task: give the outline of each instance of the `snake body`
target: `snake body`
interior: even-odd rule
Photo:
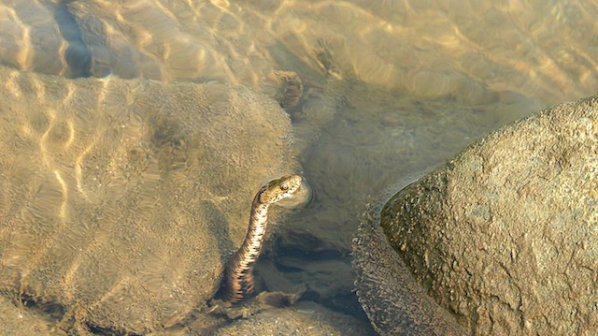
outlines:
[[[262,186],[254,198],[252,204],[248,230],[242,245],[239,249],[232,257],[227,264],[226,269],[224,295],[225,300],[232,303],[239,301],[253,293],[254,289],[253,267],[261,252],[264,236],[268,222],[268,210],[271,205],[283,199],[291,197],[300,187],[302,183],[302,177],[297,175],[289,175],[273,180]]]

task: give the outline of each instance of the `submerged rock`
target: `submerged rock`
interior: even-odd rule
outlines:
[[[90,71],[93,63],[90,51],[82,39],[82,33],[73,17],[68,10],[64,2],[32,1],[15,0],[0,2],[0,64],[22,70],[53,74],[73,78],[91,76]]]
[[[360,300],[375,326],[384,334],[392,334],[392,328],[411,320],[417,326],[418,320],[427,317],[413,315],[427,312],[412,304],[423,302],[424,307],[434,307],[434,303],[423,297],[425,291],[473,335],[591,334],[598,327],[596,271],[598,267],[598,134],[598,98],[591,98],[554,107],[498,131],[469,148],[445,166],[394,195],[381,212],[381,225],[388,240],[379,238],[379,229],[366,220],[361,225],[354,246]],[[405,287],[412,286],[405,264],[423,288],[405,292]]]
[[[300,336],[304,335],[317,336],[367,336],[373,334],[367,323],[352,317],[331,311],[314,303],[305,302],[286,308],[281,308],[265,310],[254,316],[241,320],[236,321],[230,325],[219,329],[215,336],[254,335],[272,336],[277,335],[293,335]]]
[[[73,321],[73,330],[89,328],[124,333],[144,333],[176,325],[191,311],[202,307],[216,293],[227,257],[240,245],[245,233],[251,200],[263,182],[294,170],[296,162],[289,156],[290,122],[277,103],[241,87],[235,89],[216,83],[202,85],[183,83],[170,85],[144,80],[97,79],[67,80],[58,77],[23,73],[0,68],[0,208],[0,291],[17,297],[24,295],[37,304],[49,303],[61,307],[63,321]]]
[[[29,336],[33,335],[44,336],[66,336],[66,333],[63,332],[50,322],[37,315],[35,312],[30,310],[23,306],[18,306],[14,304],[7,298],[0,296],[0,327],[1,325],[0,335],[21,336]]]

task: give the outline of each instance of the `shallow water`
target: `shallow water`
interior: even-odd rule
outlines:
[[[271,95],[274,85],[268,75],[277,70],[295,71],[303,81],[304,93],[297,106],[287,109],[294,123],[295,151],[315,195],[307,207],[291,213],[281,224],[259,269],[277,275],[264,279],[269,288],[287,290],[307,284],[306,297],[361,317],[353,295],[349,253],[351,238],[365,203],[414,180],[448,159],[480,137],[505,124],[553,104],[595,94],[598,87],[598,37],[594,18],[598,16],[598,5],[592,1],[507,1],[491,2],[469,1],[297,1],[180,1],[138,0],[119,4],[98,0],[58,3],[42,1],[3,1],[0,5],[0,63],[19,69],[71,77],[112,75],[124,78],[145,78],[163,81],[225,81]]]

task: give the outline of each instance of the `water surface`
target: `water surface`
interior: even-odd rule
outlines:
[[[120,2],[100,1],[17,1],[0,3],[0,63],[22,70],[48,73],[73,78],[84,76],[142,78],[164,81],[223,82],[246,86],[269,95],[276,89],[270,75],[278,70],[297,72],[305,88],[298,106],[286,109],[293,119],[296,155],[315,194],[307,208],[294,212],[278,227],[270,251],[261,266],[262,272],[277,274],[266,279],[269,288],[287,290],[307,284],[307,297],[361,317],[353,295],[349,253],[352,235],[365,203],[394,188],[399,188],[452,157],[469,144],[492,130],[550,105],[595,94],[598,87],[598,32],[595,23],[598,5],[591,1],[389,1],[265,1],[175,1],[145,0]]]

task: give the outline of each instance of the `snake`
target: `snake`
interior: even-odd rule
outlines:
[[[224,300],[231,303],[239,302],[254,293],[254,282],[253,271],[254,265],[261,253],[264,237],[268,223],[268,211],[270,206],[284,199],[292,197],[301,187],[303,179],[300,175],[288,175],[270,181],[261,187],[254,197],[251,207],[248,230],[241,246],[232,256],[226,266],[225,272],[224,291]]]

